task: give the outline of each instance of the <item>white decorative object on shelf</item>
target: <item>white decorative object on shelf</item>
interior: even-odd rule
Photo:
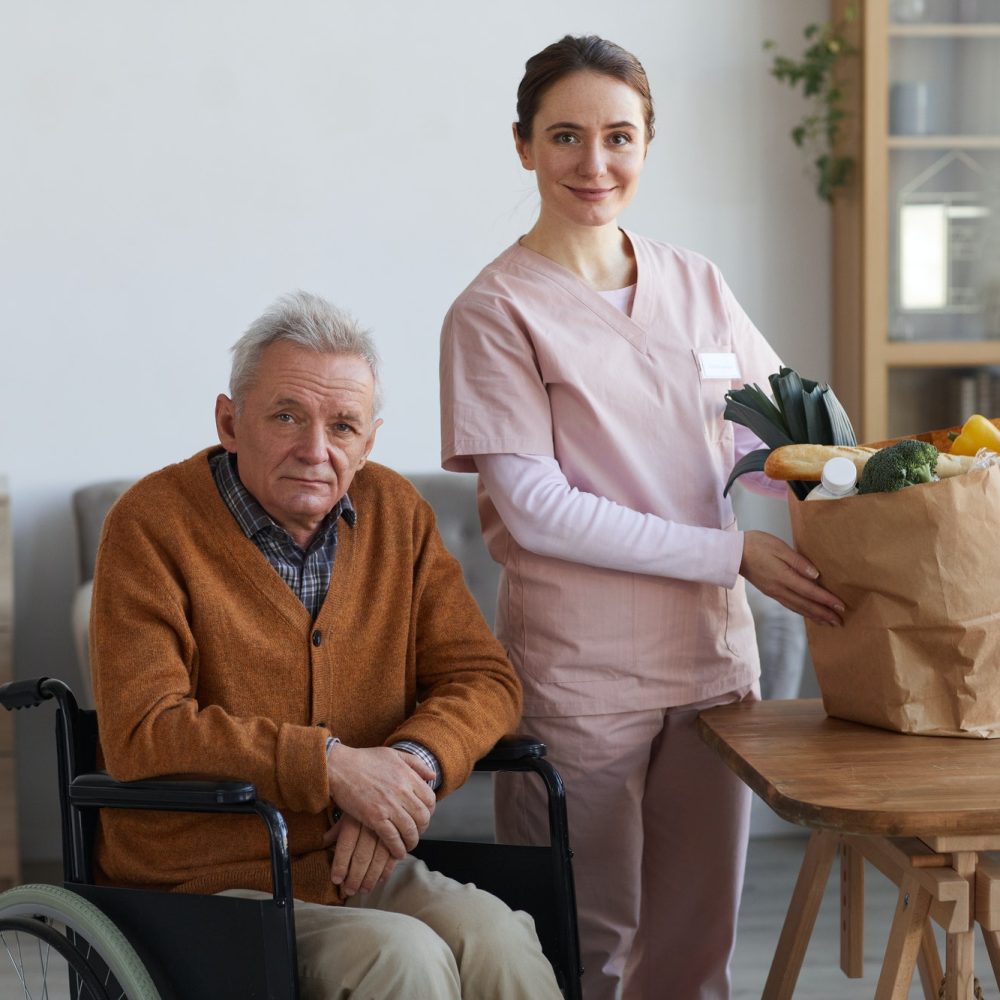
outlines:
[[[899,269],[896,303],[900,311],[982,315],[986,282],[983,270],[992,229],[997,225],[998,193],[989,190],[989,173],[965,151],[953,150],[942,156],[900,189],[898,199],[898,249]]]

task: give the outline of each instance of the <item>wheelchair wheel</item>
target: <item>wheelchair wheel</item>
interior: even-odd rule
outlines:
[[[0,894],[0,971],[13,978],[17,995],[26,999],[67,1000],[160,1000],[159,994],[143,964],[128,941],[110,919],[86,899],[61,887],[49,885],[19,886]]]
[[[16,982],[14,989],[31,998],[39,997],[43,998],[67,996],[81,1000],[105,1000],[109,995],[83,957],[68,939],[43,920],[23,917],[0,918],[0,949],[7,959],[0,967],[11,974]]]

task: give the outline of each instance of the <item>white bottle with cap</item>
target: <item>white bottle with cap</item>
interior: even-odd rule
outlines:
[[[845,457],[836,457],[828,460],[824,465],[821,477],[821,485],[815,488],[806,496],[806,500],[822,500],[837,499],[857,494],[857,471],[853,461]]]

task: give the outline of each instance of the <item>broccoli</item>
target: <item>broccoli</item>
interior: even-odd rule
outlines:
[[[858,487],[859,493],[893,492],[910,485],[934,481],[939,452],[937,448],[928,443],[907,438],[881,449],[869,458],[863,468]]]

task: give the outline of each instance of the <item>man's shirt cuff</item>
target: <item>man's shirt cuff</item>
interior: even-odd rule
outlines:
[[[436,790],[442,782],[441,768],[435,755],[424,746],[414,741],[402,740],[392,744],[393,748],[415,755],[434,771],[435,778],[427,783],[431,788]]]

